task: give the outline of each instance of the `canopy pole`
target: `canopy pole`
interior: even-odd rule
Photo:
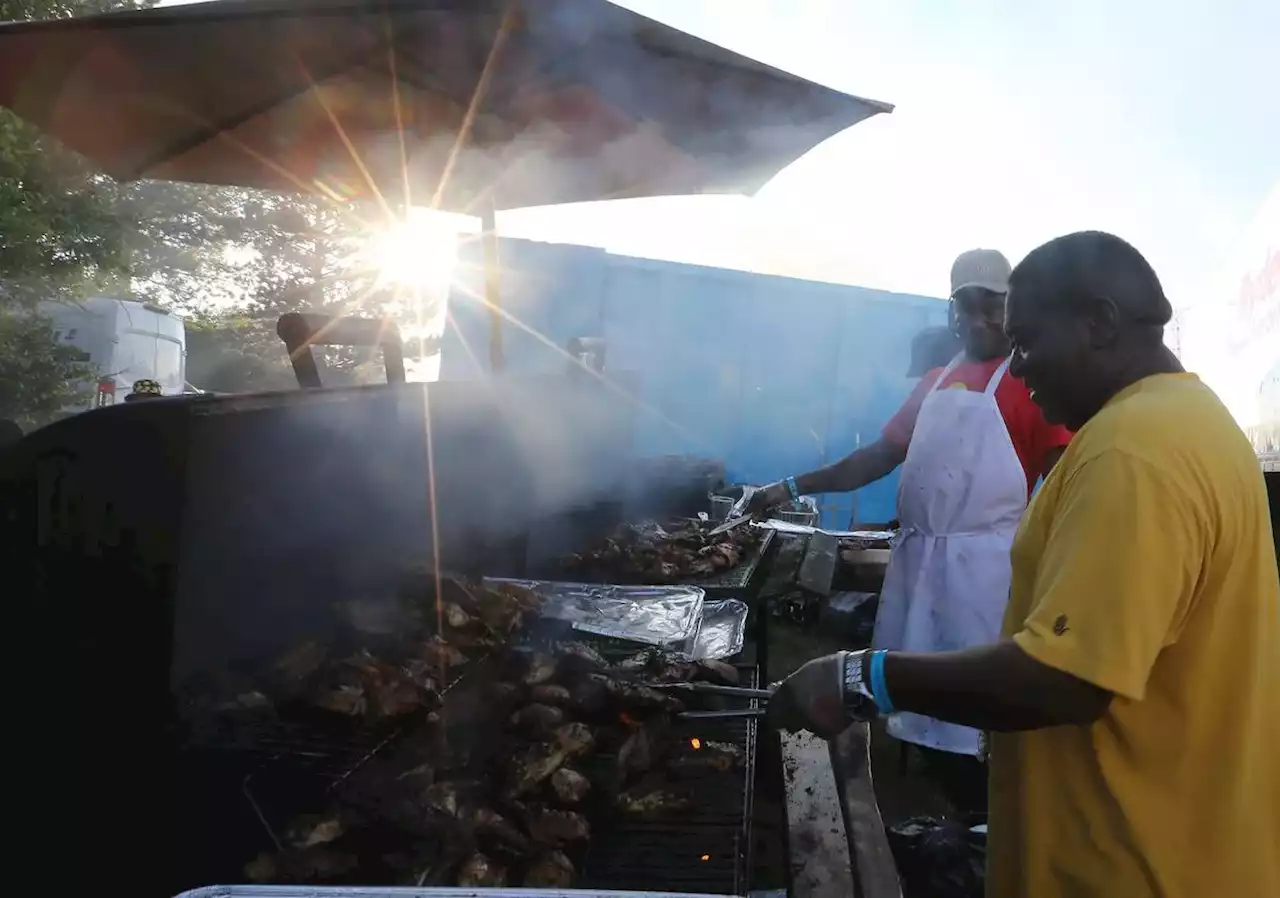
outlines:
[[[491,200],[482,210],[481,218],[484,278],[484,298],[490,321],[490,331],[489,350],[491,372],[501,371],[505,364],[503,343],[500,288],[499,279],[500,266],[498,240],[496,229],[496,206]]]

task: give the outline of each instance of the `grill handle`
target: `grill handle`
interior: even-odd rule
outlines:
[[[381,346],[388,383],[404,383],[406,379],[402,342],[398,328],[391,319],[369,319],[294,312],[282,315],[277,321],[277,333],[286,345],[299,386],[303,388],[318,388],[322,386],[318,369],[311,347],[315,345],[340,345]]]

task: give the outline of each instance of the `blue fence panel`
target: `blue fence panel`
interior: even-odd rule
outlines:
[[[905,376],[911,339],[922,327],[946,323],[945,304],[935,299],[816,282],[616,256],[597,249],[505,240],[501,247],[503,307],[560,348],[573,336],[600,334],[607,340],[607,370],[633,374],[637,396],[618,399],[635,402],[633,449],[640,455],[685,453],[723,460],[732,480],[762,483],[829,463],[874,440],[915,383]],[[441,379],[474,378],[487,367],[488,319],[481,304],[451,298],[451,320],[442,344]],[[852,518],[868,523],[895,517],[896,474],[853,494],[822,496],[824,526],[844,528]],[[504,328],[510,373],[536,373],[564,365],[563,356],[511,325]],[[468,280],[454,294],[481,287],[477,249]]]

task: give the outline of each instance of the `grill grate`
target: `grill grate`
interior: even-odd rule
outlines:
[[[757,573],[764,573],[761,564],[772,542],[776,531],[764,530],[760,539],[746,559],[738,565],[712,578],[696,581],[690,585],[701,587],[711,596],[731,592],[735,595],[748,591],[749,587],[755,583]]]
[[[593,835],[582,864],[577,888],[718,894],[744,894],[750,869],[752,797],[755,772],[756,724],[755,718],[729,718],[680,722],[675,729],[676,736],[735,744],[743,750],[744,770],[708,776],[696,784],[693,807],[680,815],[678,821],[650,821],[603,815],[592,820]],[[759,677],[754,668],[741,668],[743,683],[755,687]],[[595,763],[612,765],[616,762],[612,754],[598,757]]]

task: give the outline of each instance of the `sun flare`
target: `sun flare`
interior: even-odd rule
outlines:
[[[437,220],[428,212],[416,212],[403,219],[398,220],[370,235],[365,250],[370,265],[377,274],[379,283],[386,286],[427,287],[444,286],[452,280],[457,257],[457,231],[451,224]]]

